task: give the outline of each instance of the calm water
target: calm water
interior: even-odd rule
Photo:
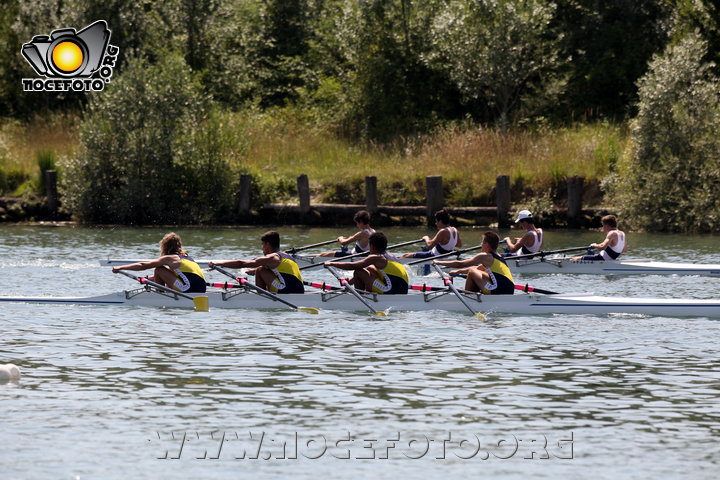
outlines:
[[[252,312],[214,310],[208,313],[143,308],[3,304],[1,312],[0,363],[13,362],[23,369],[21,382],[0,384],[3,417],[0,426],[0,479],[255,478],[398,478],[576,478],[615,479],[716,478],[720,463],[720,321],[632,316],[495,316],[482,323],[467,315],[442,312],[394,313],[382,322],[361,314],[322,312],[318,317],[290,311]],[[80,295],[105,293],[131,287],[130,281],[96,265],[105,257],[153,257],[163,231],[155,229],[86,229],[0,226],[0,285],[4,295]],[[720,296],[720,278],[630,277],[617,279],[553,276],[516,279],[556,291],[592,291],[609,294],[710,298]],[[654,236],[630,234],[632,257],[720,264],[719,236]],[[179,230],[191,254],[199,259],[255,256],[262,230]],[[284,245],[304,245],[335,237],[342,229],[282,229]],[[564,248],[601,240],[598,232],[551,232],[546,246]],[[422,229],[387,229],[392,242],[420,238]],[[463,231],[465,245],[477,244],[483,230]],[[320,272],[305,277],[328,279]]]

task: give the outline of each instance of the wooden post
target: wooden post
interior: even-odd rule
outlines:
[[[297,183],[299,199],[300,212],[303,216],[310,212],[310,193],[309,182],[308,178],[306,174],[303,174],[297,177]]]
[[[378,209],[377,182],[377,178],[374,176],[365,176],[365,201],[366,209],[371,215],[376,213]]]
[[[442,184],[442,176],[426,176],[427,216],[428,225],[434,225],[434,214],[444,206]]]
[[[498,224],[499,227],[505,227],[509,225],[509,213],[511,205],[510,186],[510,179],[508,175],[498,175],[496,178],[496,200]]]
[[[250,213],[251,203],[251,175],[247,174],[241,174],[240,178],[239,195],[239,201],[238,206],[239,214],[242,216],[248,215]]]
[[[567,215],[569,225],[578,226],[580,221],[582,206],[582,198],[584,183],[584,177],[574,176],[567,179],[568,206]]]
[[[57,216],[58,206],[59,204],[57,190],[57,170],[46,170],[44,173],[45,177],[45,181],[47,202],[47,206],[51,216],[51,218],[55,218]]]

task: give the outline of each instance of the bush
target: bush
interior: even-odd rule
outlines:
[[[120,77],[112,82],[105,91],[93,98],[81,129],[82,152],[66,164],[67,172],[63,186],[68,207],[83,221],[103,223],[149,224],[166,223],[202,223],[224,219],[232,209],[234,185],[238,175],[231,170],[230,159],[235,140],[223,114],[216,111],[208,98],[203,95],[199,82],[179,55],[167,54],[155,66],[140,58],[130,58]]]
[[[669,231],[717,231],[720,226],[720,198],[717,194],[720,184],[720,137],[716,134],[720,129],[720,84],[711,71],[712,65],[703,62],[707,47],[705,41],[693,33],[667,49],[664,54],[653,59],[646,75],[639,83],[639,114],[632,122],[631,143],[612,183],[623,214],[632,226],[650,230]]]

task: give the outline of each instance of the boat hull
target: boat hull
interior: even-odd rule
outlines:
[[[514,260],[510,258],[507,262],[513,273],[524,274],[584,274],[607,275],[685,275],[720,276],[720,264],[699,264],[660,262],[648,260],[588,261],[581,260],[575,261],[566,258],[557,258]]]
[[[467,294],[462,296],[475,312],[529,315],[560,314],[636,314],[673,317],[703,317],[720,318],[720,300],[670,299],[615,297],[605,297],[586,294],[553,295],[527,294],[489,296]],[[69,297],[0,297],[0,302],[15,302],[49,304],[97,305],[118,305],[175,308],[193,308],[193,302],[189,299],[152,291],[130,291],[85,298]],[[373,295],[366,298],[376,311],[421,311],[432,310],[466,312],[466,308],[453,294],[439,293],[426,294],[420,292],[404,295]],[[275,300],[253,293],[238,290],[229,292],[215,291],[207,293],[210,309],[289,309],[285,305]],[[315,308],[323,310],[362,311],[367,309],[353,296],[345,293],[335,294],[322,294],[317,292],[302,294],[288,294],[281,297],[298,306]]]

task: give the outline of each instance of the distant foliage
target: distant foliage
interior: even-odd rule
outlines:
[[[707,52],[707,43],[696,34],[690,34],[651,61],[648,74],[639,81],[639,113],[632,123],[632,139],[631,146],[620,166],[615,192],[624,214],[632,225],[650,230],[669,231],[720,231],[720,113],[720,81],[711,71],[712,65],[703,60]]]
[[[235,141],[224,125],[223,116],[215,112],[209,100],[203,95],[196,76],[192,75],[183,59],[175,55],[169,55],[153,66],[141,59],[131,59],[127,64],[123,76],[109,85],[107,90],[92,99],[81,134],[84,151],[67,163],[65,192],[67,204],[82,220],[103,223],[150,224],[164,223],[198,223],[222,220],[232,207],[235,175],[231,171],[228,156]]]
[[[447,73],[467,100],[476,100],[488,103],[497,113],[498,124],[505,130],[514,119],[513,114],[522,109],[531,110],[530,105],[542,99],[553,100],[562,90],[563,81],[558,73],[562,62],[559,56],[559,45],[562,35],[551,30],[551,21],[556,8],[555,4],[540,0],[481,0],[470,2],[457,0],[448,2],[447,6],[435,20],[433,27],[434,50],[429,56],[430,62]]]

